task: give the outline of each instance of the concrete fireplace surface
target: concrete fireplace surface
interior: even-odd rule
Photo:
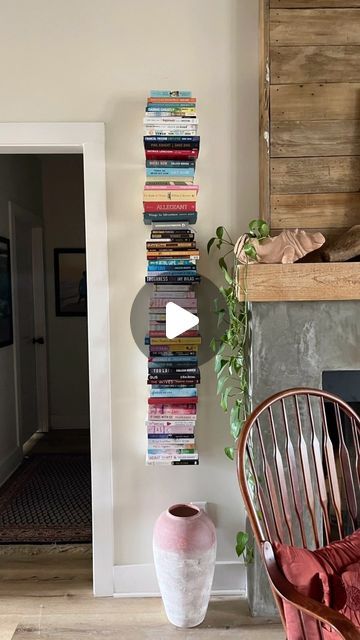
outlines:
[[[252,335],[251,373],[252,383],[252,404],[254,408],[263,400],[274,393],[292,387],[305,386],[322,389],[322,373],[327,370],[360,370],[360,301],[330,301],[328,302],[295,302],[253,303],[251,327]],[[257,554],[254,561],[248,568],[248,590],[249,604],[253,615],[275,615],[276,609],[261,560]]]

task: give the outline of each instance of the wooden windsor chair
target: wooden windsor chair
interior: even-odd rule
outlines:
[[[335,395],[311,388],[294,388],[275,394],[260,404],[247,419],[238,441],[237,452],[237,471],[241,491],[250,523],[267,571],[271,587],[285,630],[284,602],[293,605],[299,613],[304,640],[308,639],[307,630],[308,615],[314,620],[320,639],[324,638],[324,628],[336,631],[339,637],[349,640],[360,640],[360,633],[348,618],[338,611],[299,593],[286,578],[276,562],[273,545],[274,541],[310,549],[317,549],[354,531],[359,528],[360,419],[352,408]]]

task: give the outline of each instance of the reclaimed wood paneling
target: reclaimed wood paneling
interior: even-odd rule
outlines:
[[[274,85],[270,86],[270,113],[272,122],[287,120],[356,120],[360,113],[360,83],[334,83],[332,84]]]
[[[345,9],[290,9],[270,10],[270,45],[290,46],[318,45],[360,45],[360,12],[358,8],[347,8]]]
[[[298,158],[273,158],[270,163],[271,169],[272,194],[317,193],[340,192],[353,192],[360,191],[360,157],[355,156],[351,157]]]
[[[320,193],[322,194],[271,195],[271,217],[272,229],[292,228],[301,227],[312,229],[338,229],[347,228],[360,223],[360,193]]]
[[[270,223],[270,168],[269,164],[270,112],[270,76],[269,69],[270,65],[269,56],[269,0],[263,0],[260,5],[260,28],[259,39],[260,43],[259,60],[259,163],[260,167],[259,172],[259,211],[260,217]]]
[[[360,82],[360,46],[288,46],[286,47],[272,47],[270,52],[271,66],[271,84],[290,84],[334,82]]]
[[[272,124],[270,137],[271,145],[271,157],[333,156],[360,155],[360,120],[327,120],[315,121],[294,121],[276,122]]]
[[[344,8],[344,6],[348,8],[355,7],[360,7],[360,0],[270,0],[270,7],[273,9],[300,8],[306,9],[323,8]]]
[[[248,265],[246,274],[244,267],[238,267],[238,295],[241,300],[245,276],[246,277],[247,295],[249,301],[267,301],[271,302],[282,301],[360,300],[360,263],[334,263],[298,264],[264,264]]]

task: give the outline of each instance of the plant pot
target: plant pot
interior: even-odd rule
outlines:
[[[178,627],[194,627],[202,623],[205,617],[209,601],[215,566],[216,550],[216,533],[214,524],[203,510],[190,504],[178,504],[170,507],[160,515],[155,524],[153,539],[153,548],[155,567],[161,594],[167,616],[170,622]]]

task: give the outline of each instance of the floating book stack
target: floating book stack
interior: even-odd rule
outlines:
[[[195,428],[198,402],[197,385],[200,381],[200,371],[198,365],[198,350],[201,340],[197,326],[173,339],[166,338],[166,304],[172,302],[197,316],[196,284],[201,280],[196,270],[199,253],[195,239],[195,231],[189,226],[197,220],[196,199],[199,187],[194,183],[195,175],[195,162],[199,152],[199,139],[197,135],[196,100],[189,91],[153,91],[148,99],[144,121],[144,141],[146,160],[146,183],[144,189],[144,223],[152,225],[150,237],[146,244],[148,266],[145,281],[153,286],[149,309],[149,332],[144,341],[149,345],[148,378],[149,386],[147,431],[148,437],[147,464],[195,465],[199,461],[195,438]]]

